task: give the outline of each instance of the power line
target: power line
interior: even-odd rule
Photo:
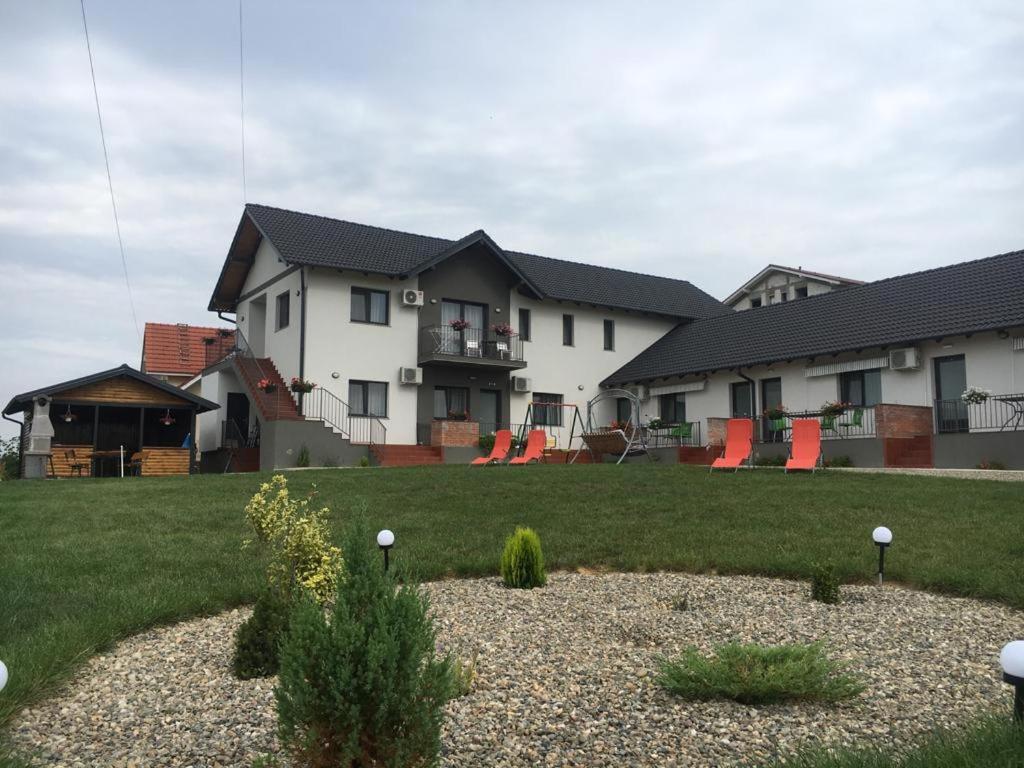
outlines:
[[[86,41],[92,82],[105,165],[117,239],[119,247],[125,282],[135,330],[137,337],[141,341],[141,336],[129,278],[126,254],[121,233],[113,186],[108,153],[103,125],[90,41],[86,17],[85,0],[80,0],[84,32]]]
[[[243,196],[243,207],[247,202],[246,176],[245,153],[245,134],[244,87],[244,37],[243,14],[243,0],[239,0],[238,8],[239,12],[239,59],[240,81],[241,145],[241,161]]]

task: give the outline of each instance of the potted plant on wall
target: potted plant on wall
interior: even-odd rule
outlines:
[[[454,331],[461,332],[467,330],[471,325],[469,321],[461,318],[457,318],[449,321],[449,325]]]
[[[503,337],[507,337],[515,335],[515,330],[509,323],[497,323],[490,326],[495,335]]]
[[[309,393],[316,386],[313,382],[304,380],[297,377],[292,377],[290,384],[290,388],[292,392],[299,393]]]
[[[270,394],[276,391],[277,385],[266,378],[262,378],[258,383],[256,387],[265,393]]]
[[[992,393],[988,390],[978,387],[970,386],[961,394],[961,399],[964,403],[969,404],[979,405],[983,404],[991,397]]]
[[[452,421],[468,421],[470,415],[468,411],[449,411],[448,413],[447,420]]]
[[[846,410],[850,407],[849,403],[844,402],[836,400],[838,401],[826,401],[821,407],[820,412],[823,417],[835,418],[844,414]]]

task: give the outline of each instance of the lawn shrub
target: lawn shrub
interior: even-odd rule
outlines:
[[[812,600],[828,604],[838,604],[840,600],[840,581],[833,563],[812,564],[811,596]]]
[[[545,586],[546,578],[540,540],[535,531],[530,528],[517,527],[516,532],[507,538],[502,555],[500,566],[501,575],[507,587],[528,589]]]
[[[290,599],[297,590],[306,591],[321,605],[326,603],[334,593],[338,574],[342,563],[340,550],[330,544],[327,508],[316,510],[309,508],[312,495],[297,501],[290,497],[287,479],[282,475],[275,475],[269,483],[263,483],[245,508],[245,513],[259,543],[269,550],[271,561],[267,571],[269,588]]]
[[[824,459],[823,466],[827,468],[848,468],[854,466],[852,459],[846,455],[840,455]]]
[[[370,465],[370,461],[367,456],[363,456],[359,458],[358,466],[362,468],[368,468]]]
[[[275,691],[281,744],[299,766],[378,766],[382,768],[412,768],[437,764],[443,709],[453,687],[451,661],[435,655],[436,638],[425,597],[411,584],[399,584],[381,568],[373,543],[373,534],[364,520],[348,528],[344,540],[346,557],[345,570],[332,608],[327,613],[315,602],[307,598],[297,606],[281,649],[279,683]]]
[[[276,675],[279,667],[279,654],[280,644],[288,626],[290,606],[287,600],[277,591],[268,589],[262,594],[255,604],[252,615],[240,626],[236,634],[232,662],[232,669],[235,676],[240,679],[249,679]]]
[[[1006,470],[1007,468],[1005,464],[998,460],[984,460],[975,466],[977,469],[988,470]]]
[[[785,466],[788,457],[784,455],[778,455],[776,456],[758,456],[755,460],[755,466],[764,467],[781,467]]]
[[[475,652],[467,661],[455,656],[452,661],[449,697],[453,699],[465,696],[471,692],[477,677],[477,656]]]
[[[296,467],[309,467],[311,463],[310,452],[307,446],[303,444],[300,448],[296,460]]]
[[[696,648],[688,648],[678,660],[662,660],[657,680],[669,692],[691,700],[730,699],[743,704],[756,705],[792,701],[837,701],[859,695],[864,686],[840,665],[827,658],[820,644],[767,646],[733,643],[717,647],[712,658],[701,655]]]

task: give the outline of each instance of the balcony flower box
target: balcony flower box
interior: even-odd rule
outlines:
[[[468,320],[460,319],[454,319],[449,322],[449,326],[454,330],[459,332],[464,331],[470,328],[472,326]]]
[[[293,376],[290,383],[290,390],[295,393],[309,393],[316,385],[312,382],[303,380]]]
[[[273,394],[277,389],[277,385],[265,378],[259,381],[257,385],[258,389],[262,391],[267,394]]]

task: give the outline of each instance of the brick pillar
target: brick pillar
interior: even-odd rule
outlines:
[[[479,447],[479,423],[474,421],[432,420],[431,425],[431,435],[430,440],[432,446],[455,447]]]

